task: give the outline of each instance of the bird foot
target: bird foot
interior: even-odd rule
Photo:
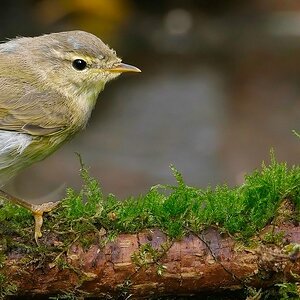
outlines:
[[[38,239],[43,236],[42,235],[41,228],[43,224],[43,214],[52,210],[60,203],[58,202],[49,202],[39,205],[31,205],[31,209],[30,209],[34,217],[35,221],[35,230],[34,237],[37,244],[39,245]]]
[[[39,244],[38,241],[38,237],[39,239],[42,235],[41,229],[43,222],[43,214],[47,212],[49,212],[55,208],[60,202],[49,202],[38,205],[31,204],[22,199],[13,196],[9,194],[4,191],[0,190],[0,198],[8,200],[11,202],[21,206],[31,211],[34,217],[35,221],[35,231],[34,235],[36,243]]]

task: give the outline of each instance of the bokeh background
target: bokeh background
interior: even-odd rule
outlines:
[[[80,29],[94,33],[115,49],[125,62],[138,66],[144,72],[134,75],[128,74],[109,84],[101,95],[87,129],[51,157],[25,171],[12,182],[8,188],[26,199],[50,200],[64,193],[62,184],[79,188],[81,184],[79,174],[79,162],[74,152],[79,152],[92,174],[100,180],[105,193],[112,193],[122,198],[146,192],[152,185],[174,183],[169,167],[172,163],[182,172],[187,184],[200,187],[226,183],[230,185],[242,184],[245,173],[259,167],[263,160],[268,161],[270,148],[274,148],[277,158],[292,164],[299,164],[300,142],[292,132],[293,128],[300,131],[300,1],[256,0],[251,1],[231,0],[224,1],[214,0],[168,0],[154,1],[132,0],[36,0],[10,1],[1,1],[0,20],[0,40],[17,36],[31,36],[50,32]]]

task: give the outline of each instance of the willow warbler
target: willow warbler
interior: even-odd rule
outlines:
[[[35,37],[23,37],[10,40],[5,43],[0,44],[0,186],[24,168],[47,157],[76,133],[85,127],[95,105],[98,96],[107,82],[117,77],[123,72],[140,72],[139,68],[122,63],[115,52],[94,35],[81,31],[70,31],[68,32],[53,33]],[[32,205],[1,191],[1,197],[9,199],[31,210],[35,218],[35,237],[36,241],[41,235],[42,217],[43,213],[51,210],[56,204],[51,202],[40,205]]]

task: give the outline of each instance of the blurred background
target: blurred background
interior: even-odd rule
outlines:
[[[115,49],[124,62],[138,66],[144,72],[134,75],[128,74],[109,84],[101,95],[87,129],[49,158],[26,170],[8,186],[17,195],[27,199],[58,198],[58,193],[64,194],[63,185],[80,188],[79,163],[74,152],[80,152],[92,175],[99,179],[105,193],[112,193],[122,198],[146,192],[152,185],[174,183],[169,167],[171,163],[182,172],[188,185],[203,187],[226,183],[232,186],[243,183],[243,174],[261,166],[262,160],[269,161],[270,148],[274,148],[277,158],[292,164],[299,164],[300,142],[292,133],[293,129],[300,131],[300,1],[256,0],[251,1],[231,0],[223,1],[215,0],[153,1],[131,0],[36,0],[10,1],[1,1],[0,22],[0,40],[17,36],[32,36],[50,32],[80,29],[94,33]]]

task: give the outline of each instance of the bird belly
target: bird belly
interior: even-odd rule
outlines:
[[[22,155],[27,147],[31,144],[32,140],[31,136],[26,134],[10,131],[0,130],[0,186],[4,185],[5,182],[10,178],[15,175],[16,172],[20,169],[22,169],[22,165],[25,164],[24,159]]]
[[[4,185],[7,181],[13,177],[21,170],[34,163],[44,159],[56,150],[66,139],[67,135],[65,134],[49,136],[33,136],[23,133],[19,133],[17,132],[0,130],[0,187]]]

